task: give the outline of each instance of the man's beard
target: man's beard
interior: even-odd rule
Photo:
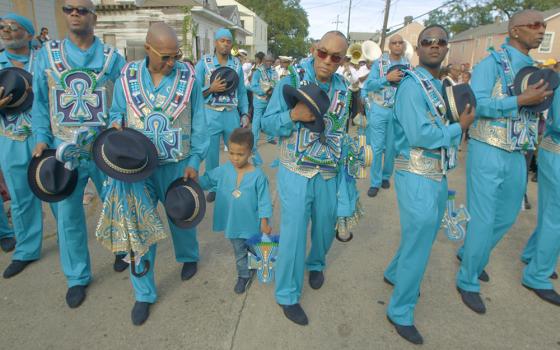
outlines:
[[[20,39],[16,39],[8,40],[0,39],[0,42],[5,48],[14,50],[23,48],[29,45],[29,40],[28,40],[24,38]]]

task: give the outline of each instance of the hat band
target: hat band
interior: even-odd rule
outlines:
[[[183,221],[191,222],[198,214],[199,212],[199,203],[198,194],[192,188],[187,186],[182,186],[185,188],[189,191],[190,191],[194,199],[195,203],[195,209],[192,216]]]
[[[140,172],[145,169],[148,163],[148,158],[146,158],[146,160],[144,164],[139,168],[131,169],[127,169],[120,167],[117,165],[111,162],[107,157],[104,151],[104,144],[102,144],[101,149],[101,154],[104,161],[110,168],[120,173],[125,174],[135,174]]]
[[[25,78],[24,80],[25,84],[25,90],[21,97],[16,101],[6,106],[6,107],[11,108],[16,108],[23,104],[27,98],[28,96],[29,83],[28,82]]]
[[[522,80],[521,85],[521,92],[523,93],[528,87],[528,83],[530,76],[531,78],[532,72],[531,74],[527,74]]]
[[[313,107],[316,109],[317,113],[320,113],[320,110],[318,106],[315,102],[310,96],[300,89],[297,90],[313,105]]]
[[[54,157],[52,156],[51,156],[41,160],[38,165],[35,174],[35,181],[40,190],[45,193],[49,195],[55,195],[55,193],[50,192],[46,190],[41,181],[39,174],[42,167],[46,160],[47,160]]]
[[[449,105],[452,117],[453,117],[453,121],[459,121],[459,113],[457,109],[456,103],[452,86],[450,86],[446,88],[446,92],[448,97]]]

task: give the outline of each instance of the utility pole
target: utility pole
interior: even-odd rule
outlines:
[[[352,4],[352,0],[349,0],[348,16],[347,27],[347,35],[346,35],[348,39],[350,39],[349,36],[350,22],[351,12]]]
[[[384,19],[383,26],[381,34],[381,38],[380,47],[383,53],[384,49],[386,36],[387,25],[388,23],[388,18],[390,7],[391,0],[386,0],[386,5],[384,15]]]
[[[337,14],[337,16],[336,21],[335,21],[331,23],[336,24],[336,29],[338,32],[338,25],[344,23],[341,21],[339,21],[339,14]]]

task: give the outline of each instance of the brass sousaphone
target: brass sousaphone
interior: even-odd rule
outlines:
[[[355,65],[359,65],[359,61],[362,57],[362,45],[358,43],[353,43],[347,50],[346,56],[351,58],[351,63]]]
[[[362,42],[361,49],[362,57],[371,62],[379,58],[382,54],[382,52],[378,44],[370,40],[369,40]]]

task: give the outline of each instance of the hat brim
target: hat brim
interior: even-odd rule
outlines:
[[[205,215],[206,209],[206,200],[204,192],[198,183],[190,178],[186,180],[182,177],[180,177],[172,182],[167,189],[165,197],[167,198],[167,195],[169,191],[176,187],[185,186],[191,187],[195,192],[199,199],[199,209],[198,213],[193,220],[188,221],[182,220],[177,220],[172,218],[168,215],[169,220],[176,226],[180,228],[190,229],[195,227],[201,222]]]
[[[37,183],[37,175],[38,167],[41,161],[49,157],[55,157],[56,153],[56,149],[45,149],[40,157],[32,157],[28,166],[27,177],[28,183],[32,192],[42,201],[52,203],[62,201],[71,195],[75,190],[78,180],[78,170],[73,170],[67,188],[56,194],[50,194],[42,191]]]
[[[27,94],[26,98],[19,106],[11,108],[7,107],[0,109],[1,112],[8,115],[21,113],[26,111],[30,109],[33,103],[34,95],[31,89]],[[9,67],[1,70],[12,70],[23,76],[24,79],[28,81],[29,86],[32,86],[33,79],[32,74],[24,69],[17,67]]]
[[[405,65],[401,64],[397,64],[392,66],[388,69],[387,74],[395,70],[403,71],[409,68]],[[388,82],[393,86],[397,86],[400,82]]]
[[[525,80],[528,79],[531,74],[539,70],[539,68],[532,66],[526,66],[528,67],[523,67],[516,75],[514,79],[513,86],[513,91],[516,96],[522,94],[524,82],[528,82]]]
[[[443,96],[446,106],[447,113],[446,116],[450,123],[454,123],[459,122],[459,118],[461,114],[465,109],[467,104],[469,104],[476,109],[476,98],[473,91],[469,84],[458,84],[454,85],[450,85],[446,86],[443,90]]]
[[[123,130],[119,130],[112,128],[107,129],[97,136],[92,147],[92,152],[93,160],[100,170],[108,176],[117,180],[129,183],[138,182],[147,179],[156,169],[158,165],[158,158],[157,149],[150,139],[140,132],[134,129],[125,127]],[[145,138],[145,140],[147,147],[147,151],[148,163],[142,171],[131,174],[126,174],[115,170],[108,165],[103,159],[101,151],[102,146],[108,136],[114,133],[118,133],[119,132],[126,132],[135,134],[139,137]]]
[[[537,83],[539,80],[544,79],[549,85],[547,90],[553,90],[557,88],[560,83],[560,77],[553,71],[549,69],[540,69],[533,66],[529,66],[521,69],[515,77],[513,88],[515,96],[523,93],[527,86]],[[553,96],[549,96],[540,103],[535,105],[520,107],[524,110],[537,113],[542,112],[550,108],[552,104]],[[546,74],[550,71],[553,74]]]
[[[230,67],[222,66],[213,71],[210,78],[210,84],[219,76],[224,77],[231,77],[231,80],[226,80],[226,88],[224,91],[217,93],[213,93],[216,95],[225,95],[230,93],[237,89],[239,82],[239,77],[236,71]]]
[[[314,132],[320,133],[324,131],[325,127],[323,118],[324,117],[315,105],[310,101],[308,97],[304,96],[300,90],[295,88],[290,85],[284,85],[283,90],[283,96],[287,105],[290,109],[294,108],[297,103],[301,101],[305,103],[314,115],[316,119],[312,122],[302,122],[303,125],[311,131]]]

